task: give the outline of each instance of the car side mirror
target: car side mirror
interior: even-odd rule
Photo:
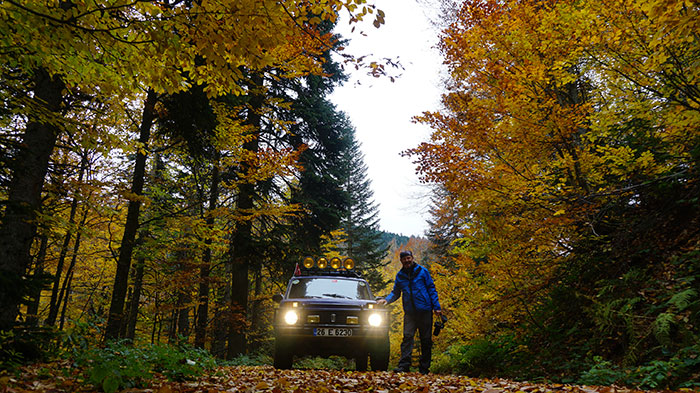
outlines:
[[[280,303],[283,299],[283,295],[279,293],[272,296],[272,300],[277,303]]]

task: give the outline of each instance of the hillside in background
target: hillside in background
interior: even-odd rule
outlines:
[[[388,246],[394,244],[398,247],[400,247],[408,243],[410,238],[407,236],[393,233],[384,231],[380,231],[381,233],[381,239],[382,243]]]

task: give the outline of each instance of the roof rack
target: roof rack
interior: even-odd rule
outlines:
[[[295,277],[306,276],[337,276],[346,277],[363,278],[360,273],[354,270],[350,270],[338,269],[340,270],[332,269],[309,268],[301,269],[299,274],[295,274]]]

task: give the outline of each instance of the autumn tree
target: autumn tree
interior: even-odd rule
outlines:
[[[242,77],[239,65],[258,70],[273,65],[280,67],[283,77],[318,71],[318,63],[309,54],[329,47],[328,36],[319,35],[315,27],[322,21],[335,19],[341,8],[347,9],[356,20],[367,14],[369,8],[358,9],[356,3],[298,4],[291,6],[270,2],[253,2],[230,4],[226,0],[188,5],[154,2],[106,4],[98,3],[22,4],[8,1],[1,6],[2,20],[3,70],[8,77],[4,79],[3,98],[10,110],[4,118],[12,127],[23,128],[22,143],[13,158],[0,239],[3,276],[18,284],[30,263],[30,251],[35,232],[35,218],[40,209],[40,197],[47,166],[57,138],[66,128],[60,110],[68,92],[90,95],[104,102],[119,103],[139,97],[145,101],[141,136],[145,137],[156,94],[186,89],[190,82],[206,86],[207,94],[240,93],[245,89],[238,82]],[[124,289],[133,241],[134,225],[130,224],[126,235],[114,294],[113,317],[108,329],[108,336],[115,336],[122,313]],[[17,305],[24,290],[2,292],[3,311],[0,326],[4,329],[11,327],[18,310]],[[138,155],[145,155],[147,139],[141,138]],[[137,201],[134,200],[130,223],[138,216]],[[140,194],[138,184],[134,184],[133,196]],[[25,99],[29,90],[31,99]]]
[[[668,302],[676,296],[690,295],[684,276],[697,262],[690,250],[697,248],[698,231],[683,229],[697,226],[698,209],[688,197],[697,193],[698,100],[697,91],[697,40],[688,38],[697,27],[697,8],[678,1],[672,4],[624,0],[613,2],[464,2],[443,32],[440,46],[451,74],[441,110],[418,117],[433,128],[432,140],[411,150],[423,179],[445,189],[447,210],[436,210],[435,224],[457,217],[458,232],[445,267],[464,294],[459,318],[469,320],[460,336],[474,338],[496,334],[496,341],[515,333],[542,359],[561,355],[563,367],[585,367],[582,363],[571,365],[567,361],[589,350],[618,362],[639,364],[656,359],[671,362],[693,346],[669,346],[666,338],[671,325],[681,330],[686,341],[698,333],[681,319],[698,317],[695,312]],[[535,374],[543,364],[513,355],[509,358]],[[630,292],[632,283],[651,288],[656,295],[639,297]],[[576,341],[576,354],[566,354],[542,343],[553,340],[570,349]],[[638,308],[627,322],[610,314]],[[674,289],[664,289],[663,274],[670,276]],[[652,325],[641,322],[647,317],[655,321]],[[624,360],[613,354],[623,352]]]

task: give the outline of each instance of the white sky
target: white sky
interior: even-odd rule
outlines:
[[[425,111],[438,109],[441,90],[440,84],[441,57],[434,47],[438,39],[437,29],[430,24],[429,15],[434,12],[413,0],[375,0],[377,7],[385,12],[385,24],[378,29],[373,27],[370,20],[361,22],[352,34],[346,22],[340,22],[336,31],[351,40],[346,52],[356,55],[371,54],[376,57],[398,59],[406,70],[389,70],[393,74],[400,72],[402,76],[393,83],[387,78],[371,78],[362,70],[351,73],[351,79],[333,92],[330,98],[340,110],[346,112],[357,130],[356,137],[361,142],[375,201],[379,207],[380,226],[382,230],[405,235],[423,235],[427,228],[429,187],[420,184],[414,166],[409,158],[400,156],[400,152],[413,147],[428,139],[431,130],[426,126],[412,123],[411,118]],[[366,36],[359,34],[362,29]]]

